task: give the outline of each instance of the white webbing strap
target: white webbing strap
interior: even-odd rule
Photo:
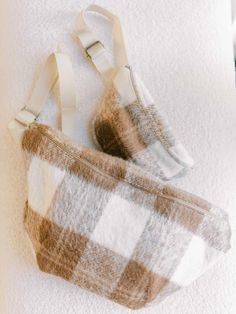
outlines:
[[[80,13],[77,19],[76,24],[76,33],[86,54],[91,60],[99,72],[105,79],[109,79],[116,69],[123,66],[127,66],[128,62],[122,30],[119,18],[104,8],[97,5],[90,5],[84,10]],[[93,12],[98,13],[105,17],[112,23],[113,29],[112,36],[113,34],[113,41],[115,61],[115,65],[112,65],[109,55],[104,46],[101,42],[91,30],[86,22],[86,12]]]
[[[74,73],[71,62],[68,56],[60,52],[58,52],[50,55],[37,81],[36,82],[31,95],[25,107],[21,111],[17,113],[13,121],[9,123],[8,127],[14,138],[20,140],[22,134],[25,128],[36,119],[42,110],[46,100],[54,86],[58,81],[61,116],[61,128],[64,133],[73,138],[75,137],[75,127],[76,105],[76,93]]]

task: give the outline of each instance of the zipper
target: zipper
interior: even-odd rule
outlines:
[[[111,179],[117,182],[119,182],[121,178],[117,177],[114,175],[109,174],[102,171],[96,166],[95,166],[88,161],[72,153],[68,150],[57,140],[56,140],[49,134],[45,130],[42,126],[36,122],[34,122],[29,125],[28,126],[29,129],[36,128],[41,134],[45,136],[53,143],[65,153],[66,153],[69,158],[74,158],[72,159],[78,160],[88,167],[92,168],[93,170],[104,177]],[[179,204],[185,206],[189,209],[194,210],[198,212],[202,215],[205,215],[210,216],[216,219],[221,220],[225,218],[221,217],[220,217],[215,214],[212,213],[207,210],[189,202],[178,198],[176,197],[165,195],[161,193],[158,193],[155,189],[155,191],[150,190],[139,184],[130,182],[130,181],[124,178],[122,178],[123,181],[136,188],[140,188],[146,192],[150,193],[153,192],[159,196],[165,199],[170,200]]]

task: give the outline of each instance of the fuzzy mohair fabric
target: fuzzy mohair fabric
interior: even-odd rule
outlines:
[[[185,174],[190,165],[185,161],[192,160],[189,155],[160,111],[160,107],[154,104],[154,101],[146,88],[138,76],[134,74],[132,69],[129,69],[131,83],[137,99],[131,103],[124,103],[124,100],[111,81],[108,87],[103,99],[94,117],[92,125],[95,141],[103,151],[114,156],[120,157],[133,162],[149,172],[164,180],[169,180]],[[124,84],[124,89],[130,88]],[[121,67],[116,75],[123,69]]]
[[[236,101],[231,22],[230,0],[185,0],[177,2],[173,0],[162,1],[150,0],[129,1],[123,0],[97,0],[98,4],[105,6],[121,17],[130,62],[134,67],[155,99],[156,103],[167,116],[169,122],[195,161],[195,167],[185,176],[177,179],[172,183],[178,187],[198,195],[225,209],[229,215],[233,231],[236,229],[236,162],[236,139],[235,135],[236,115]],[[95,148],[89,130],[90,121],[94,116],[98,100],[103,93],[103,86],[100,78],[86,61],[75,40],[70,34],[79,10],[92,3],[88,0],[56,0],[50,1],[32,0],[1,0],[0,5],[0,53],[1,57],[0,88],[1,111],[0,118],[0,206],[0,248],[0,312],[6,314],[92,314],[130,314],[131,310],[117,304],[59,278],[40,272],[33,258],[23,225],[23,209],[27,194],[25,170],[21,149],[13,142],[6,125],[24,105],[32,88],[32,84],[49,54],[57,48],[58,44],[64,46],[63,50],[71,56],[76,72],[76,83],[78,94],[78,143]],[[232,247],[228,254],[203,276],[186,288],[174,293],[157,306],[138,311],[143,314],[220,314],[225,313],[234,314],[236,310],[236,238],[233,232]],[[109,47],[110,26],[92,18],[91,22]],[[43,114],[45,123],[51,124],[54,119],[54,105],[49,100]]]
[[[200,198],[162,183],[155,177],[147,174],[131,163],[104,153],[74,144],[60,132],[41,124],[34,123],[23,133],[22,148],[25,153],[28,182],[28,200],[25,210],[25,225],[35,251],[38,264],[41,270],[61,277],[73,283],[97,293],[132,309],[138,309],[153,301],[157,303],[180,288],[192,282],[230,248],[230,228],[226,214]]]

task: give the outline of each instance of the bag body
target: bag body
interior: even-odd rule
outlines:
[[[25,210],[25,227],[33,245],[38,265],[42,271],[59,276],[71,282],[132,309],[138,309],[154,301],[157,303],[170,294],[194,280],[229,249],[230,229],[227,216],[219,209],[198,197],[164,184],[154,177],[149,176],[138,167],[121,159],[74,144],[61,132],[44,125],[34,123],[23,133],[22,148],[26,159],[28,188],[28,199]]]
[[[163,180],[167,180],[184,175],[189,168],[193,166],[193,161],[183,146],[174,134],[166,120],[160,113],[160,109],[155,105],[151,96],[138,76],[133,74],[129,67],[125,67],[119,69],[108,88],[96,114],[92,122],[92,131],[94,136],[94,140],[103,151],[109,154],[131,161],[142,168]]]
[[[96,5],[91,5],[86,10],[81,12],[77,20],[76,34],[88,58],[94,65],[103,78],[105,85],[105,95],[93,120],[92,129],[95,142],[101,150],[107,153],[130,161],[141,167],[150,173],[157,176],[163,180],[169,180],[184,175],[193,165],[193,160],[171,128],[164,117],[160,109],[155,103],[147,89],[135,72],[131,68],[128,61],[121,26],[118,17],[114,15],[110,12]],[[91,30],[86,23],[86,12],[96,12],[109,19],[113,26],[113,34],[115,61],[113,64],[109,55],[104,46]]]

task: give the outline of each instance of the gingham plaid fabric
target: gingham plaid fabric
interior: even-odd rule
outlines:
[[[32,242],[38,264],[41,270],[61,277],[71,282],[108,298],[132,309],[137,309],[153,302],[159,302],[164,298],[201,275],[213,262],[229,249],[230,229],[226,214],[200,198],[162,183],[133,164],[118,158],[74,144],[62,133],[44,125],[33,122],[23,135],[22,146],[26,161],[28,184],[28,199],[25,209],[24,224]]]
[[[130,103],[126,103],[123,96],[123,91],[118,91],[114,83],[119,74],[123,69],[121,68],[118,72],[106,94],[94,119],[92,128],[94,135],[95,142],[100,146],[103,151],[114,156],[117,156],[131,161],[164,180],[169,180],[175,177],[185,174],[186,170],[193,165],[193,161],[184,147],[176,137],[166,121],[160,113],[160,108],[155,105],[149,93],[137,75],[133,75],[131,70],[130,75],[132,87],[127,86],[131,85],[126,82],[121,88],[127,90],[126,94],[130,87],[136,92],[136,100]],[[121,79],[125,81],[125,77]]]

